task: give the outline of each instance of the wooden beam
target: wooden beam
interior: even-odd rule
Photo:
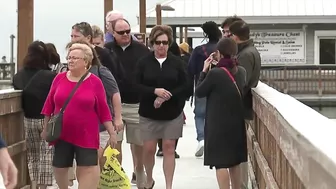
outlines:
[[[34,0],[18,0],[18,29],[17,40],[18,38],[17,47],[17,70],[21,69],[23,66],[23,60],[27,53],[28,47],[33,41],[34,37]]]
[[[139,0],[139,11],[140,27],[140,33],[145,33],[146,35],[146,0]]]
[[[156,7],[156,25],[161,25],[162,23],[162,11],[161,4],[157,4]]]
[[[104,0],[104,19],[103,17],[104,22],[104,26],[106,25],[106,16],[109,11],[113,10],[113,0]],[[107,28],[105,27],[104,27],[105,29],[105,33],[107,32]]]

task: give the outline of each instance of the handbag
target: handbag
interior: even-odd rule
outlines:
[[[242,98],[241,92],[240,91],[233,76],[232,75],[225,67],[221,67],[221,69],[222,69],[227,73],[234,84],[235,85],[240,97]]]
[[[53,142],[59,139],[61,135],[63,123],[63,117],[64,111],[66,107],[80,85],[84,80],[86,76],[87,76],[89,72],[86,72],[77,83],[75,87],[73,88],[65,102],[62,107],[59,113],[57,114],[52,115],[50,119],[47,124],[47,132],[46,141],[49,142]]]

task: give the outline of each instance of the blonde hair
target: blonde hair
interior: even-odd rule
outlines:
[[[101,28],[95,25],[92,26],[92,31],[93,35],[92,38],[96,38],[99,37],[104,38],[104,33]]]
[[[90,44],[85,44],[81,42],[82,43],[76,43],[76,42],[69,45],[68,43],[68,55],[71,51],[76,50],[81,50],[84,54],[84,58],[82,59],[88,63],[87,68],[91,67],[92,61],[94,57],[92,49],[89,45]]]

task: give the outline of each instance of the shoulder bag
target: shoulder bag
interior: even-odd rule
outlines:
[[[221,67],[221,69],[222,69],[227,73],[234,84],[238,92],[240,97],[242,98],[241,92],[240,91],[233,76],[232,75],[225,67]]]
[[[63,123],[63,117],[64,111],[69,102],[80,85],[84,80],[86,76],[87,76],[89,72],[86,72],[77,83],[75,87],[73,88],[65,102],[61,109],[59,113],[57,114],[52,115],[50,119],[47,124],[47,132],[46,141],[49,142],[53,142],[59,139],[61,135]]]

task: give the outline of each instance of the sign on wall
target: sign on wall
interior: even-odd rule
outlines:
[[[305,48],[305,39],[303,31],[251,31],[250,36],[254,41],[255,46],[258,50],[260,54],[262,59],[262,63],[266,64],[267,63],[279,64],[286,63],[306,63]]]

